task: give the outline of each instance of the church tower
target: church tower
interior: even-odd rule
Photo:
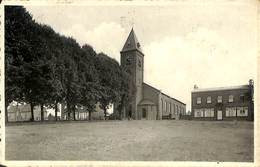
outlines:
[[[142,91],[143,78],[144,68],[144,55],[142,52],[141,47],[134,32],[133,27],[125,43],[121,52],[120,51],[121,57],[121,66],[130,74],[131,78],[131,82],[135,85],[135,89],[136,91],[135,96],[132,101],[130,105],[126,110],[126,115],[131,117],[134,119],[139,119],[142,117],[138,114],[137,110],[137,107],[138,103],[142,100],[143,96]]]

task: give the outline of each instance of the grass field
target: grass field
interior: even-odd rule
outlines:
[[[186,121],[165,120],[161,121],[124,121],[90,122],[75,122],[47,124],[25,124],[6,127],[6,159],[9,160],[108,160],[119,161],[123,160],[150,161],[235,161],[244,161],[249,162],[253,161],[254,140],[253,137],[253,122],[228,122]]]

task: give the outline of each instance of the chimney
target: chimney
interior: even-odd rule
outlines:
[[[250,95],[253,102],[254,99],[254,83],[253,79],[250,79],[249,81]]]
[[[249,86],[253,86],[254,84],[254,83],[253,79],[250,79],[249,82]]]
[[[198,89],[198,87],[195,83],[194,88],[194,89]]]

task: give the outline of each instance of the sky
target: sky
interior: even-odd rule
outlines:
[[[77,6],[64,5],[60,6],[56,5],[40,6],[25,6],[37,22],[49,25],[57,32],[66,36],[70,36],[77,40],[80,45],[89,44],[98,52],[103,52],[120,62],[120,52],[132,27],[133,27],[145,55],[144,60],[144,82],[145,82],[159,89],[163,92],[187,104],[187,112],[191,107],[191,92],[195,84],[200,88],[231,86],[248,84],[249,79],[256,79],[257,37],[257,5],[246,1],[213,1],[194,1],[188,3],[187,1],[172,1],[169,5],[148,3],[140,4],[130,2],[126,3],[119,2],[113,5],[95,5]]]

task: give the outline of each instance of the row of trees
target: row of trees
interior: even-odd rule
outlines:
[[[134,91],[130,91],[130,80],[129,76],[121,67],[117,61],[102,53],[97,53],[90,45],[86,44],[81,47],[73,38],[61,35],[54,31],[51,27],[35,22],[30,14],[24,7],[18,6],[5,6],[5,93],[6,121],[8,121],[7,106],[13,101],[29,103],[31,107],[32,121],[34,121],[33,108],[37,105],[41,105],[41,118],[43,121],[43,107],[47,106],[55,109],[55,116],[57,121],[57,106],[59,102],[67,105],[68,117],[72,117],[75,121],[75,111],[78,106],[83,106],[89,114],[89,118],[91,121],[91,112],[93,112],[98,101],[106,116],[109,104],[115,104],[120,112],[127,106]]]

